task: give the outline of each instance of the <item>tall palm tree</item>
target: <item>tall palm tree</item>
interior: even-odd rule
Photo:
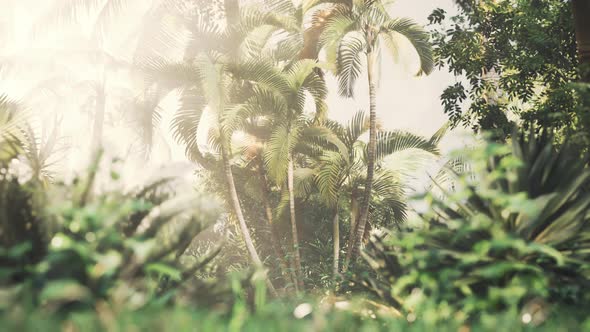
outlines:
[[[382,48],[387,49],[394,59],[398,56],[399,39],[406,39],[411,43],[417,52],[420,59],[420,68],[417,74],[428,74],[432,71],[434,63],[428,34],[424,29],[409,19],[394,19],[390,17],[381,0],[354,0],[351,5],[337,11],[328,21],[321,36],[320,41],[324,48],[329,62],[334,63],[339,82],[339,91],[342,96],[353,97],[354,86],[361,72],[362,67],[366,60],[367,81],[369,88],[369,100],[370,120],[369,141],[367,155],[367,174],[362,203],[360,209],[360,218],[356,226],[356,235],[349,239],[349,245],[351,249],[347,254],[344,267],[346,269],[350,261],[356,254],[361,244],[368,218],[370,198],[372,190],[377,149],[377,110],[376,99],[378,80],[378,74],[377,70]]]
[[[340,251],[339,240],[339,207],[341,199],[346,198],[343,193],[349,194],[351,210],[350,220],[351,232],[350,236],[354,236],[355,225],[358,218],[358,194],[364,185],[367,157],[367,145],[359,138],[369,130],[369,117],[363,112],[358,112],[346,126],[333,122],[327,124],[347,148],[348,154],[344,154],[339,151],[326,149],[313,165],[314,171],[312,175],[319,191],[321,198],[327,206],[334,210],[333,225],[334,262],[333,269],[334,276],[339,273],[339,255]],[[373,200],[378,199],[385,202],[391,210],[395,222],[402,222],[406,216],[406,207],[404,193],[404,186],[400,183],[401,174],[397,171],[391,170],[380,165],[384,158],[394,155],[399,152],[410,150],[422,151],[434,156],[440,155],[437,146],[438,140],[433,138],[429,140],[407,132],[397,131],[379,133],[377,139],[377,149],[376,160],[377,166]],[[419,163],[415,157],[411,164]]]

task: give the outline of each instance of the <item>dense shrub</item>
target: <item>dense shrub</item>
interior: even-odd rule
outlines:
[[[511,146],[488,143],[484,148],[469,152],[474,174],[456,175],[455,191],[446,193],[444,198],[438,199],[431,195],[426,197],[431,203],[429,211],[422,216],[425,222],[423,228],[375,239],[369,245],[366,257],[371,265],[383,278],[367,280],[372,289],[395,306],[409,311],[434,303],[438,311],[466,318],[475,313],[496,312],[504,310],[526,310],[531,307],[545,309],[545,302],[578,304],[588,300],[590,284],[590,171],[586,167],[587,161],[567,145],[557,147],[552,144],[552,136],[546,133],[514,135]],[[529,321],[536,317],[528,316],[522,319]],[[542,315],[544,310],[532,310]]]

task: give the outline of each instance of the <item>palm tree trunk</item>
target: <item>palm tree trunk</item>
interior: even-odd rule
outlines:
[[[365,231],[363,235],[362,240],[363,244],[365,244],[369,241],[370,237],[371,229],[372,231],[372,226],[370,220],[368,219],[365,227]]]
[[[262,181],[262,187],[263,194],[262,196],[265,212],[269,227],[271,239],[271,244],[278,257],[278,259],[282,275],[287,284],[291,283],[295,286],[295,291],[299,292],[296,275],[288,268],[288,264],[286,261],[286,255],[281,245],[275,229],[274,227],[272,210],[269,198],[270,190],[268,184],[267,178],[265,173],[262,158],[260,161],[259,170]]]
[[[96,97],[94,117],[92,136],[92,142],[91,148],[93,154],[100,149],[102,144],[103,128],[104,124],[106,101],[106,96],[104,84],[96,90]]]
[[[358,218],[358,211],[359,205],[356,188],[352,187],[351,198],[350,218],[350,222],[349,241],[354,237]]]
[[[590,0],[573,0],[572,5],[575,29],[580,72],[582,81],[590,84]]]
[[[235,24],[239,18],[240,13],[240,9],[239,0],[224,0],[225,16],[226,14],[227,25]]]
[[[262,268],[263,264],[259,256],[255,247],[244,217],[237,193],[229,159],[226,149],[222,146],[221,150],[223,163],[223,167],[229,191],[231,203],[241,231],[243,238],[252,261],[257,268]],[[268,278],[266,282],[269,289],[273,295],[277,296],[278,294],[276,290]]]
[[[338,202],[336,204],[333,221],[333,275],[335,279],[339,273],[339,263],[340,241],[339,219],[338,208]]]
[[[289,199],[290,217],[292,233],[293,245],[293,257],[297,276],[297,280],[300,290],[304,290],[304,285],[299,246],[298,234],[295,209],[294,184],[294,168],[292,154],[289,154],[288,175],[288,183],[287,183],[289,195]]]
[[[354,192],[352,197],[351,200],[351,228],[356,229],[356,224],[358,220],[359,214],[359,204],[358,197],[356,192]]]
[[[348,269],[350,262],[356,257],[361,246],[364,233],[369,214],[369,208],[373,183],[376,148],[376,138],[377,134],[376,117],[376,83],[373,75],[375,56],[370,50],[367,55],[367,73],[369,88],[370,118],[370,123],[369,140],[367,158],[367,174],[365,188],[362,201],[360,218],[356,226],[356,234],[349,241],[349,248],[343,268],[344,273]]]

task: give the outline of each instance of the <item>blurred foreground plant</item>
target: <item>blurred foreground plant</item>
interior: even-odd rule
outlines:
[[[8,310],[16,303],[58,311],[80,308],[93,308],[98,301],[105,300],[128,309],[138,308],[148,304],[187,300],[199,303],[213,304],[230,298],[231,288],[216,281],[195,280],[194,276],[205,267],[222,248],[217,246],[201,257],[191,258],[184,254],[199,233],[218,219],[220,212],[219,204],[203,195],[195,193],[172,195],[163,188],[169,179],[158,180],[127,194],[117,190],[97,194],[93,187],[97,174],[98,157],[86,175],[76,179],[72,185],[56,185],[46,188],[33,180],[21,185],[2,168],[0,207],[1,242],[0,247],[0,311]],[[161,236],[165,229],[174,231],[175,236]]]
[[[586,160],[567,144],[557,147],[553,143],[553,136],[544,131],[536,136],[532,130],[530,134],[513,135],[512,146],[491,143],[467,153],[472,164],[473,174],[456,174],[456,191],[447,193],[442,200],[428,194],[425,199],[431,204],[429,211],[422,216],[426,223],[422,229],[375,239],[368,246],[365,258],[382,278],[368,279],[366,283],[379,295],[392,304],[409,312],[416,311],[428,312],[427,307],[434,303],[438,318],[445,319],[451,316],[467,319],[482,313],[509,310],[527,310],[537,304],[539,316],[523,313],[523,321],[542,320],[546,307],[545,302],[577,304],[587,301],[590,287],[590,176]]]

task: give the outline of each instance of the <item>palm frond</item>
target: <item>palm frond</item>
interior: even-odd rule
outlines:
[[[326,146],[326,143],[335,146],[338,150],[339,153],[345,156],[348,156],[349,152],[348,148],[338,137],[335,133],[328,128],[323,126],[307,126],[302,130],[301,135],[304,140],[314,142]]]
[[[21,104],[16,101],[9,99],[6,95],[0,94],[0,163],[8,161],[16,156],[25,139],[24,130],[27,124],[27,116],[22,110]]]
[[[323,113],[327,112],[327,104],[324,102],[328,94],[328,90],[323,76],[318,74],[319,68],[315,67],[312,73],[306,77],[306,78],[303,82],[301,87],[311,95],[313,99],[315,107],[316,118],[322,118],[325,114]]]
[[[466,173],[471,172],[471,166],[467,161],[465,156],[457,156],[446,161],[443,166],[439,169],[432,179],[432,183],[428,189],[434,189],[435,187],[439,187],[451,189],[454,185],[454,181],[456,180],[457,176],[464,176],[468,177]]]
[[[147,83],[149,86],[152,82],[156,82],[162,87],[170,91],[182,87],[193,87],[198,85],[200,74],[200,68],[192,64],[185,62],[170,62],[162,58],[156,57],[149,57],[138,60],[138,66],[142,69],[145,74]]]
[[[362,55],[366,48],[366,42],[363,36],[360,33],[352,32],[345,35],[342,39],[338,47],[337,68],[337,73],[339,85],[339,93],[344,96],[349,97],[353,96],[355,83],[361,72],[362,64]]]
[[[434,145],[438,145],[442,139],[446,136],[451,127],[451,122],[447,121],[432,135],[429,141]]]
[[[432,47],[429,41],[429,34],[419,25],[412,20],[407,18],[402,18],[398,19],[393,19],[383,24],[381,34],[391,34],[392,36],[385,38],[386,46],[392,51],[394,55],[398,53],[396,49],[399,46],[394,42],[396,36],[401,36],[407,39],[414,47],[420,59],[420,68],[417,75],[427,75],[431,73],[434,67],[434,60]]]
[[[147,152],[149,155],[149,150],[153,144],[154,132],[161,122],[163,109],[159,106],[160,102],[165,95],[157,86],[145,87],[143,92],[138,95],[125,104],[125,108],[127,112],[131,113],[132,124],[139,133],[142,140],[148,150]]]
[[[348,10],[352,7],[353,1],[351,0],[302,0],[302,13],[310,13],[314,14],[316,10],[321,9],[329,8],[333,9],[336,8],[342,11]]]
[[[288,67],[286,75],[290,86],[293,90],[298,90],[308,78],[310,76],[314,73],[315,70],[319,65],[317,61],[310,59],[304,59],[297,61]]]
[[[357,23],[353,17],[346,15],[336,15],[328,20],[322,33],[319,38],[320,45],[325,49],[326,53],[327,62],[333,64],[337,64],[340,44],[344,36],[355,29]]]
[[[301,128],[296,122],[290,125],[286,123],[279,124],[273,132],[264,153],[265,164],[268,170],[269,177],[274,180],[277,184],[281,184],[286,177],[290,153],[294,148],[298,140],[296,139],[300,134]]]
[[[308,197],[314,190],[314,182],[315,170],[311,168],[300,167],[294,170],[294,191],[296,196],[302,198]]]
[[[419,149],[437,156],[440,153],[437,145],[422,137],[408,132],[400,131],[391,131],[389,132],[379,132],[377,136],[377,143],[375,160],[377,161],[381,160],[387,156],[403,150],[414,149]]]
[[[347,146],[351,146],[365,133],[369,130],[369,118],[364,111],[358,111],[353,117],[347,124],[346,129],[347,134],[346,141]]]
[[[288,82],[284,76],[272,63],[267,60],[259,59],[252,59],[236,64],[232,64],[230,67],[230,71],[238,78],[264,87],[268,89],[272,89],[280,93],[285,93],[290,90]]]
[[[22,110],[22,107],[20,103],[16,101],[11,99],[6,95],[0,94],[0,138],[4,139],[8,139],[17,138],[22,127],[22,126],[26,124],[26,117]]]
[[[113,21],[117,16],[121,14],[124,9],[132,0],[107,0],[102,6],[95,20],[95,25],[93,35],[101,40],[107,31],[106,30],[109,25],[112,25]]]
[[[190,89],[184,89],[181,93],[181,106],[174,116],[171,123],[171,129],[173,134],[173,138],[179,143],[185,146],[185,153],[190,160],[205,166],[210,163],[200,150],[198,139],[198,131],[204,109],[207,104],[206,100],[198,90]]]
[[[229,45],[227,32],[223,31],[221,27],[216,22],[212,22],[201,16],[196,16],[189,21],[187,27],[189,32],[189,36],[186,45],[184,55],[186,59],[190,59],[196,57],[198,54],[215,50],[223,52],[227,52],[232,45]]]
[[[265,10],[266,10],[270,12],[275,12],[284,15],[294,15],[297,9],[296,8],[292,0],[264,0]]]
[[[336,203],[340,194],[341,186],[346,176],[346,169],[347,163],[340,153],[336,152],[327,151],[321,156],[319,164],[320,164],[319,169],[316,174],[316,183],[322,199],[328,206],[334,206]]]
[[[393,217],[393,222],[398,224],[406,220],[408,207],[405,187],[400,180],[399,176],[394,172],[384,169],[382,169],[375,174],[373,186],[373,192],[377,199],[380,200]]]
[[[258,58],[265,48],[271,38],[275,33],[277,29],[273,26],[269,25],[263,25],[253,29],[243,40],[239,47],[239,54],[241,58],[246,59],[254,59]]]
[[[47,28],[59,27],[63,27],[63,26],[77,21],[86,15],[99,10],[103,7],[103,0],[67,0],[63,1],[59,1],[56,5],[50,7],[46,12],[42,14],[40,19],[38,19],[33,29],[34,34],[37,35],[44,31],[51,30]]]
[[[287,33],[277,42],[276,47],[267,49],[265,53],[265,57],[276,59],[278,61],[287,62],[291,62],[293,59],[293,54],[298,54],[304,46],[304,42],[303,38],[299,32],[293,33]]]

